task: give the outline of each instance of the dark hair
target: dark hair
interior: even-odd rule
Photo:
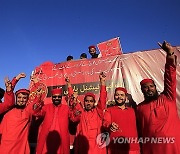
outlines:
[[[1,100],[4,96],[5,90],[1,88],[0,89],[0,98]]]
[[[69,55],[70,56],[67,56],[66,60],[68,61],[73,59],[73,56]]]
[[[87,58],[87,54],[86,53],[83,53],[80,55],[80,59],[85,58]]]

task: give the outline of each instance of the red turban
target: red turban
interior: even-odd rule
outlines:
[[[153,83],[155,82],[151,79],[143,79],[140,83],[141,86],[145,84],[146,83]]]
[[[87,93],[86,93],[84,98],[88,96],[94,97],[93,98],[95,101],[95,95],[93,93],[89,92]]]
[[[30,91],[26,89],[20,89],[16,91],[15,94],[16,95],[18,95],[20,93],[26,93],[28,96],[30,93]]]
[[[125,88],[121,87],[117,87],[115,90],[115,92],[118,91],[122,91],[126,94],[127,94],[127,90]]]
[[[89,49],[94,48],[95,49],[97,48],[93,45],[92,45],[88,47]]]
[[[51,94],[52,92],[52,95],[58,94],[62,95],[62,88],[58,88],[56,89],[52,89]]]

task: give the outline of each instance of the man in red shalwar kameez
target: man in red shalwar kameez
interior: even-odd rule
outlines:
[[[98,103],[96,107],[95,106],[95,95],[92,93],[86,93],[84,99],[84,110],[81,105],[80,102],[76,102],[74,107],[73,110],[73,114],[71,118],[72,121],[77,122],[77,130],[74,143],[74,148],[75,154],[106,154],[106,148],[102,147],[98,144],[97,140],[98,135],[101,135],[102,131],[102,127],[103,111],[105,109],[106,103],[106,99],[107,95],[105,83],[105,75],[102,73],[100,73],[100,98]]]
[[[70,152],[70,143],[69,124],[69,119],[70,113],[69,106],[64,103],[62,103],[62,89],[54,89],[51,91],[52,95],[52,104],[48,104],[43,106],[41,112],[39,112],[37,116],[44,118],[42,124],[41,123],[40,130],[38,136],[36,151],[37,154],[69,154]],[[71,87],[69,88],[68,86],[68,92],[70,96],[73,92],[73,91]]]
[[[4,96],[4,102],[1,102],[0,105],[0,114],[4,113],[5,112],[14,106],[15,102],[14,95],[13,91],[12,84],[8,78],[5,78],[4,82],[5,80],[6,91],[3,91],[3,93],[1,93],[2,95],[1,97],[3,98]]]
[[[127,91],[124,87],[119,87],[115,89],[114,98],[116,105],[108,108],[105,112],[104,117],[103,126],[108,130],[107,141],[110,136],[110,140],[111,141],[107,142],[107,146],[108,154],[138,154],[140,153],[140,149],[138,141],[138,137],[136,123],[136,119],[134,109],[130,107],[126,107],[125,103],[126,101],[127,95]]]
[[[36,107],[34,105],[36,101],[35,101],[27,106],[25,105],[27,104],[30,91],[26,89],[21,89],[17,91],[16,90],[15,96],[16,94],[16,102],[15,107],[7,112],[4,116],[2,121],[1,126],[0,132],[2,133],[0,148],[0,154],[29,154],[30,152],[28,140],[29,127],[30,125],[32,113],[35,111],[35,108],[37,109],[38,104],[36,104]],[[12,84],[13,88],[19,79],[25,77],[25,75],[26,74],[23,73],[19,74],[18,79],[16,78],[13,79]]]
[[[163,44],[158,43],[159,45],[167,54],[166,59],[164,78],[164,91],[159,95],[156,89],[156,85],[152,79],[145,79],[140,82],[142,92],[144,96],[145,100],[138,105],[137,110],[137,115],[139,128],[139,132],[140,138],[144,139],[142,146],[142,154],[180,154],[180,132],[179,134],[180,126],[180,122],[177,111],[176,102],[176,58],[173,47],[168,43],[164,40]]]

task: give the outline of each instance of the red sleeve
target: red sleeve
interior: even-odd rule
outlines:
[[[72,87],[68,87],[68,94],[70,97],[73,93],[73,88]]]
[[[16,78],[17,77],[14,77],[11,82],[12,86],[12,91],[13,91],[18,81]]]
[[[70,116],[69,116],[71,121],[75,122],[79,122],[81,117],[82,112],[84,112],[81,104],[79,103],[77,103],[74,107],[70,108]],[[78,113],[80,110],[80,114],[76,115],[77,111]]]
[[[14,106],[15,102],[14,94],[11,90],[11,92],[5,92],[4,97],[4,102],[2,103],[0,103],[0,114],[2,114],[2,113],[7,111],[8,110],[12,107]]]
[[[100,97],[97,105],[97,109],[100,116],[101,117],[103,118],[103,112],[106,107],[106,103],[107,95],[106,86],[105,85],[101,85],[100,92]]]
[[[111,119],[111,115],[109,110],[107,110],[109,109],[105,110],[103,121],[103,127],[107,130],[109,130],[109,128],[112,122]]]
[[[172,100],[176,100],[176,66],[174,64],[174,60],[172,59],[166,58],[165,70],[164,77],[164,90],[163,92],[167,98],[171,99]]]
[[[43,106],[44,105],[42,99],[41,101],[40,97],[36,97],[34,100],[30,100],[32,101],[27,104],[29,105],[27,105],[25,110],[28,112],[30,112],[28,113],[36,116],[37,116],[37,113],[39,115]],[[36,107],[38,108],[34,109],[34,105],[38,106]]]

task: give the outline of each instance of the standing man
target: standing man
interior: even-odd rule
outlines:
[[[92,93],[86,93],[84,99],[84,109],[81,104],[77,98],[78,97],[74,98],[75,102],[76,103],[71,106],[74,106],[73,111],[73,116],[71,118],[72,121],[77,122],[77,130],[74,143],[74,148],[75,154],[106,154],[106,148],[104,147],[100,147],[98,143],[97,144],[97,139],[98,135],[101,135],[102,131],[103,109],[104,111],[106,104],[107,91],[106,93],[105,78],[106,77],[102,72],[99,76],[100,82],[100,97],[97,106],[95,106],[96,98],[95,100],[95,95]]]
[[[20,89],[15,92],[16,99],[16,103],[15,106],[4,115],[1,125],[1,127],[0,131],[2,134],[0,146],[0,153],[3,154],[13,154],[15,153],[20,154],[24,153],[25,154],[29,154],[30,152],[28,140],[29,127],[31,122],[32,116],[32,115],[35,111],[37,109],[38,103],[35,101],[32,103],[28,105],[27,104],[29,97],[30,91],[26,89]],[[12,84],[13,89],[18,80],[25,77],[26,76],[24,73],[20,73],[17,77],[13,79]],[[34,103],[37,103],[36,108],[34,108]]]
[[[180,132],[179,134],[180,127],[180,122],[177,111],[176,100],[176,70],[177,58],[174,52],[173,48],[168,42],[164,41],[162,44],[158,43],[161,48],[166,52],[166,60],[164,78],[164,91],[159,95],[157,91],[155,83],[152,79],[145,79],[140,82],[142,92],[144,96],[144,101],[140,103],[137,107],[137,114],[140,136],[144,139],[148,139],[142,145],[142,153],[145,154],[180,154]]]
[[[96,47],[93,45],[92,45],[88,47],[90,55],[91,55],[91,58],[98,58],[99,54],[95,53],[98,51],[96,51]]]
[[[52,97],[52,103],[50,104],[44,105],[42,109],[38,114],[39,117],[43,118],[43,121],[40,127],[40,131],[38,135],[37,145],[36,152],[38,154],[69,154],[70,152],[70,136],[68,126],[69,128],[69,117],[70,113],[68,105],[65,105],[65,103],[62,103],[62,90],[61,88],[59,89],[54,89],[51,91]],[[72,93],[71,90],[73,89],[68,89],[69,95],[73,94]]]
[[[114,98],[116,105],[108,108],[105,113],[104,118],[103,126],[105,127],[108,132],[110,136],[110,142],[108,146],[107,144],[108,154],[139,154],[140,150],[138,142],[138,137],[136,123],[136,119],[134,109],[130,107],[126,107],[125,103],[127,98],[127,91],[124,87],[119,87],[115,89]]]
[[[0,114],[4,113],[5,112],[14,106],[15,102],[13,90],[11,81],[6,77],[4,81],[5,81],[6,90],[5,92],[3,88],[2,90],[2,94],[1,92],[2,99],[4,96],[4,102],[1,102],[0,105]]]

